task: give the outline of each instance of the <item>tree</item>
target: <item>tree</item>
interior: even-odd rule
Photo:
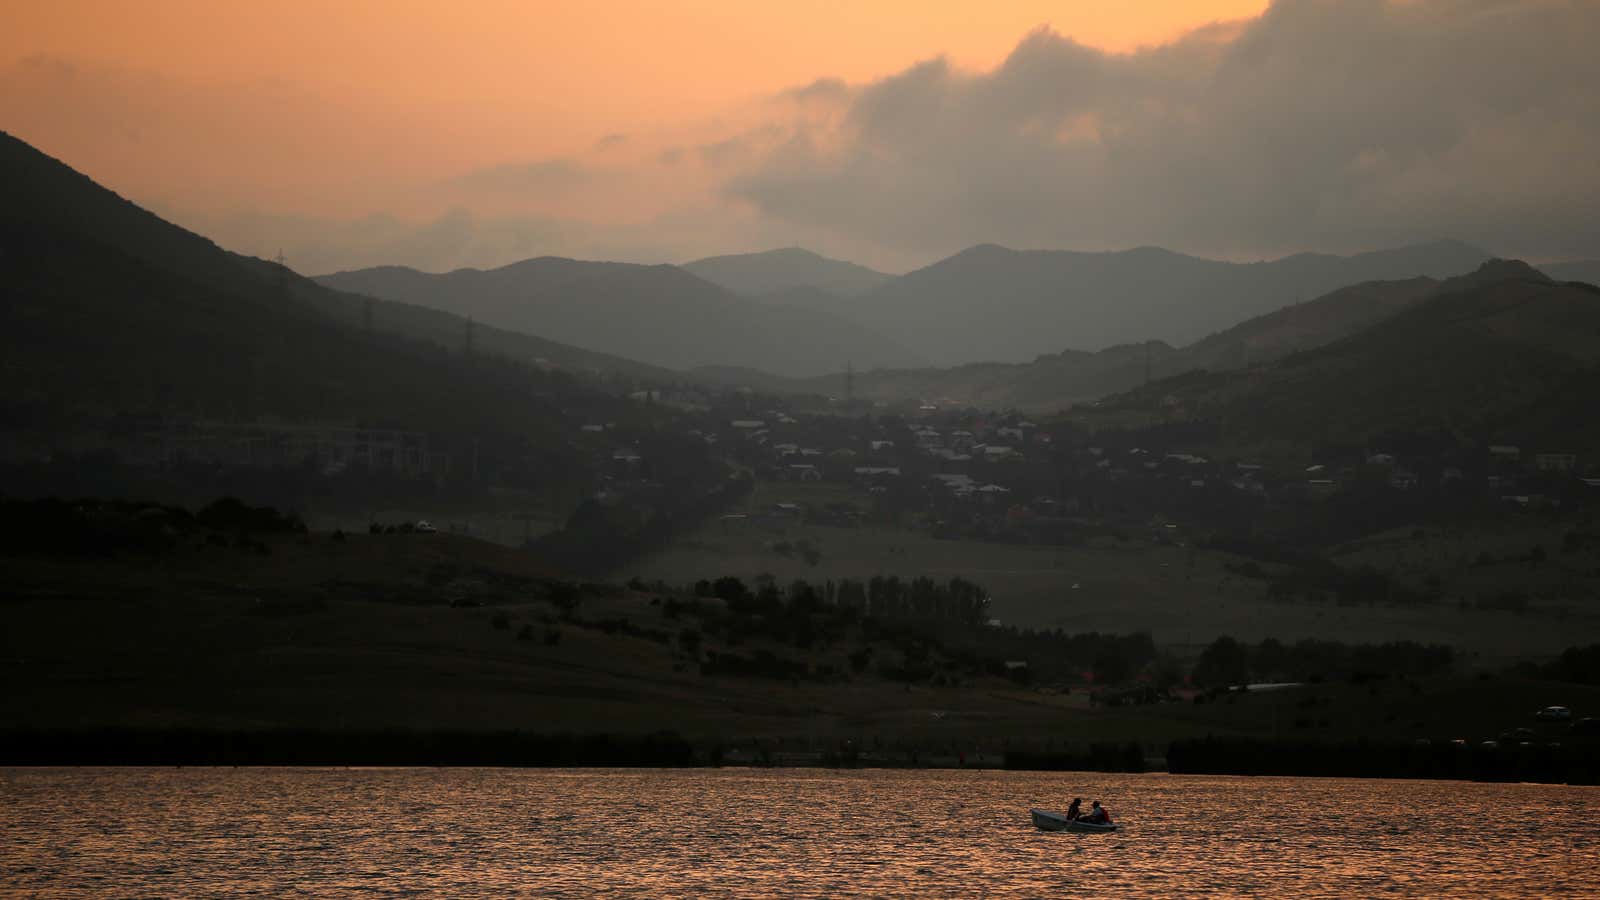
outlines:
[[[1203,651],[1194,669],[1193,680],[1198,684],[1208,686],[1224,686],[1248,682],[1250,675],[1249,650],[1231,636],[1220,636]]]

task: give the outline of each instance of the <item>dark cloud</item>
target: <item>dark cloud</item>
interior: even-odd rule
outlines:
[[[762,157],[728,182],[727,191],[778,220],[833,230],[861,241],[934,255],[986,240],[1021,246],[1117,246],[1158,243],[1198,252],[1263,254],[1308,249],[1351,249],[1446,236],[1470,239],[1499,252],[1554,256],[1600,253],[1600,28],[1600,4],[1583,0],[1283,0],[1254,21],[1202,29],[1168,45],[1122,54],[1103,53],[1044,29],[1028,35],[998,68],[966,74],[936,58],[857,89],[826,82],[799,89],[837,104],[843,112],[821,123],[814,115],[788,123],[788,140],[769,141]]]

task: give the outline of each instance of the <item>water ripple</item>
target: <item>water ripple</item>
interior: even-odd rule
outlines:
[[[1600,894],[1600,789],[1549,786],[1043,773],[772,770],[232,769],[0,769],[0,893],[39,897],[245,895],[275,896],[636,897],[905,895],[1031,897],[1093,891],[1128,896],[1400,896]],[[1029,806],[1064,807],[1072,795],[1104,798],[1125,826],[1114,836],[1039,833],[1027,820]]]

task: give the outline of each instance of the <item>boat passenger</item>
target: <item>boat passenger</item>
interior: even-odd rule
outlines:
[[[1096,824],[1107,825],[1112,824],[1112,820],[1108,810],[1097,800],[1092,802],[1092,810],[1087,819],[1091,823]]]
[[[1074,798],[1069,807],[1066,814],[1066,818],[1070,821],[1075,821],[1080,818],[1081,798]]]

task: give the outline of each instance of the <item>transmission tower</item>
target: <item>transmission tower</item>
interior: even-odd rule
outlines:
[[[288,296],[288,277],[289,271],[283,251],[280,247],[275,258],[277,286],[280,299],[287,300]]]

